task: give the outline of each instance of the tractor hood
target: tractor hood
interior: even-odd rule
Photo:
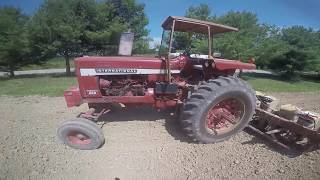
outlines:
[[[96,57],[86,56],[84,57],[76,58],[75,63],[76,67],[87,68],[147,68],[151,69],[155,68],[160,69],[164,64],[162,60],[157,58],[151,57],[141,57],[137,56],[133,57],[133,56],[129,57],[125,56],[116,56]]]
[[[165,62],[164,60],[152,57],[142,57],[134,56],[136,57],[119,56],[97,57],[88,57],[84,57],[76,58],[75,63],[76,68],[76,72],[82,76],[108,75],[138,74],[165,74]],[[225,70],[246,69],[255,69],[256,66],[254,64],[244,63],[239,61],[214,58],[213,68],[217,69],[221,71]],[[179,58],[171,59],[170,63],[171,69],[171,73],[180,73],[180,71],[184,66],[186,58]]]
[[[165,74],[165,62],[164,60],[152,57],[140,57],[112,56],[107,57],[83,57],[75,59],[76,73],[82,76],[110,75],[118,75],[139,74]],[[170,63],[171,69],[171,73],[180,73],[181,67],[178,60],[172,60]]]

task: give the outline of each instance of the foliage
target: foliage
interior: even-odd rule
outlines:
[[[153,51],[154,50],[150,49],[149,44],[152,40],[151,38],[147,37],[142,37],[135,41],[133,49],[133,54],[146,54],[153,53]]]
[[[215,35],[213,46],[214,51],[222,53],[223,57],[229,59],[238,59],[245,62],[249,59],[254,58],[258,68],[270,68],[276,70],[285,72],[284,75],[289,78],[299,74],[295,72],[304,71],[313,71],[320,72],[320,31],[316,31],[310,28],[306,28],[302,26],[295,26],[284,28],[280,28],[274,25],[263,24],[259,23],[257,15],[250,12],[244,11],[241,12],[231,11],[221,16],[212,16],[209,6],[205,4],[202,4],[198,6],[191,6],[186,12],[187,17],[203,20],[212,21],[221,24],[227,25],[238,28],[239,32],[234,32]],[[175,49],[185,49],[191,46],[194,52],[205,54],[208,52],[207,45],[208,43],[205,35],[198,35],[183,33],[178,33],[174,38],[174,44]],[[283,66],[280,69],[279,65]]]
[[[282,30],[282,34],[281,39],[292,48],[297,49],[304,52],[308,61],[307,65],[306,65],[304,70],[311,70],[319,72],[320,70],[320,33],[319,31],[315,31],[310,28],[306,28],[302,26],[293,26],[291,27],[285,28]]]
[[[83,36],[85,31],[90,25],[93,19],[94,10],[94,0],[81,0],[77,1],[71,0],[46,0],[32,19],[31,30],[33,42],[42,54],[39,55],[44,57],[51,56],[64,56],[66,63],[66,69],[67,75],[70,75],[70,65],[69,60],[73,57],[81,54],[83,50]]]
[[[1,7],[0,10],[0,65],[1,69],[10,72],[10,76],[14,76],[14,71],[22,66],[32,62],[28,59],[30,52],[30,46],[27,32],[26,27],[26,23],[29,18],[25,15],[18,9],[11,7]]]
[[[176,32],[174,35],[173,46],[175,50],[183,51],[189,48],[192,48],[193,53],[194,52],[206,54],[208,53],[207,45],[207,41],[205,35],[188,33],[182,32]],[[189,7],[187,11],[185,16],[189,18],[200,19],[198,20],[209,21],[215,18],[214,17],[210,17],[211,11],[211,10],[207,4],[201,4],[198,6],[193,6]]]
[[[139,4],[134,0],[106,0],[96,4],[96,12],[97,14],[90,30],[86,31],[86,37],[89,42],[90,49],[91,53],[93,50],[96,54],[107,55],[113,55],[117,53],[118,49],[118,45],[121,33],[125,31],[130,31],[134,32],[134,46],[133,53],[140,53],[149,50],[149,44],[145,42],[149,40],[149,38],[147,38],[148,32],[144,27],[148,24],[148,20],[144,12],[144,4]]]
[[[91,22],[89,27],[85,30],[84,35],[84,47],[86,47],[87,51],[94,54],[105,55],[112,55],[117,53],[118,49],[118,45],[121,33],[122,32],[128,30],[128,25],[122,22],[121,18],[115,15],[116,10],[110,2],[103,2],[96,4],[96,11],[92,21]]]
[[[65,68],[65,61],[63,57],[54,57],[56,58],[51,58],[45,61],[38,62],[34,64],[29,64],[24,66],[19,69],[23,71],[29,70],[33,70],[48,69],[61,69]],[[70,60],[70,67],[73,68],[74,66],[74,61],[72,60]]]
[[[69,59],[86,54],[91,55],[113,55],[117,53],[120,34],[125,31],[134,31],[135,37],[133,53],[137,54],[154,53],[154,50],[150,50],[148,32],[145,27],[149,23],[144,10],[144,4],[137,3],[137,0],[45,0],[36,12],[30,19],[17,8],[4,7],[0,8],[0,69],[9,70],[12,76],[14,70],[31,63],[36,63],[40,65],[52,57],[64,57],[68,73],[70,65]],[[214,16],[208,4],[201,4],[197,6],[190,6],[186,12],[187,17],[224,24],[238,28],[239,32],[219,34],[214,37],[213,51],[221,52],[224,58],[233,59],[239,59],[245,62],[250,58],[254,57],[258,68],[269,68],[283,72],[290,77],[300,71],[312,71],[320,73],[320,31],[300,26],[294,26],[283,28],[272,25],[259,23],[257,15],[246,11],[241,12],[231,11],[221,16]],[[208,42],[206,35],[186,33],[175,33],[173,44],[173,48],[180,52],[191,47],[194,53],[208,54],[207,46]],[[167,52],[165,44],[158,51]]]
[[[244,11],[245,12],[236,12],[232,11],[224,15],[217,18],[217,22],[223,24],[238,28],[240,32],[227,33],[223,35],[217,36],[214,41],[215,49],[221,52],[226,58],[235,59],[239,59],[245,61],[254,56],[255,50],[258,46],[258,42],[262,40],[260,38],[264,36],[264,32],[258,23],[258,19],[256,15],[252,13]]]
[[[186,13],[186,17],[193,18],[206,21],[211,19],[210,14],[211,16],[211,11],[210,7],[206,4],[201,4],[198,6],[193,6],[189,7]]]
[[[122,32],[131,30],[135,33],[135,37],[137,44],[134,49],[139,52],[139,48],[146,48],[142,38],[149,33],[145,28],[148,21],[144,13],[144,5],[136,3],[136,0],[107,0],[103,1],[87,0],[46,0],[34,16],[30,25],[32,41],[35,46],[34,52],[35,58],[42,59],[46,59],[52,56],[63,56],[66,61],[66,68],[67,74],[70,74],[70,66],[69,59],[78,56],[85,54],[89,54],[112,55],[117,53],[120,36]]]
[[[284,76],[290,79],[294,79],[295,78],[297,74],[296,71],[300,71],[304,70],[304,69],[307,64],[308,56],[305,52],[293,49],[289,51],[276,57],[273,59],[272,60],[270,64],[270,68],[273,69],[277,70],[284,71]]]
[[[135,38],[138,39],[140,38],[148,35],[148,31],[144,27],[148,24],[148,20],[145,14],[144,9],[144,4],[140,4],[135,1],[137,0],[109,0],[111,1],[106,1],[112,4],[115,9],[115,12],[114,17],[120,17],[122,23],[127,23],[129,28],[135,33]]]

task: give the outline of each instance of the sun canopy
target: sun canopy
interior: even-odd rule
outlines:
[[[207,34],[208,32],[208,28],[209,26],[211,30],[211,34],[225,33],[226,32],[238,31],[238,29],[233,27],[218,24],[210,22],[194,19],[183,17],[173,16],[169,16],[164,22],[162,25],[163,29],[167,30],[171,30],[173,21],[175,20],[175,24],[174,31],[187,32],[194,32],[203,34]]]

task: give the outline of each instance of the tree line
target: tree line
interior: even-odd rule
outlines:
[[[258,68],[265,69],[271,69],[278,72],[285,77],[291,79],[296,77],[299,71],[311,71],[320,72],[320,31],[302,26],[280,27],[273,25],[263,23],[259,23],[257,15],[253,13],[245,11],[242,12],[230,11],[224,15],[218,16],[212,15],[211,10],[207,4],[201,4],[198,6],[191,6],[186,12],[185,16],[206,21],[210,21],[238,28],[240,32],[228,33],[214,36],[214,51],[221,52],[224,58],[235,59],[239,59],[244,62],[253,57]],[[177,48],[185,48],[191,45],[195,48],[195,52],[207,53],[207,39],[197,36],[192,36],[191,40],[187,34],[180,33],[175,38]]]
[[[142,53],[149,49],[147,36],[149,31],[144,27],[148,24],[148,19],[144,11],[144,5],[138,3],[134,0],[103,0],[99,1],[91,0],[45,0],[38,10],[29,16],[25,15],[21,10],[13,7],[0,7],[0,70],[9,71],[11,76],[14,76],[14,70],[31,63],[41,63],[51,57],[59,56],[64,57],[66,64],[66,72],[70,76],[70,59],[74,57],[85,55],[113,55],[117,53],[120,34],[125,31],[130,31],[134,32],[135,39],[133,53]]]
[[[64,57],[66,64],[67,73],[70,74],[70,67],[69,60],[74,57],[85,55],[113,55],[117,53],[120,34],[125,31],[132,31],[135,35],[133,54],[150,53],[148,31],[146,27],[148,21],[144,9],[144,5],[136,2],[136,0],[45,0],[38,10],[31,15],[27,16],[18,9],[11,7],[0,7],[0,70],[8,70],[13,77],[14,70],[31,63],[41,63],[51,57],[58,56]],[[247,11],[238,12],[232,11],[220,16],[212,15],[211,10],[207,4],[201,4],[197,6],[192,6],[187,9],[185,16],[192,18],[224,24],[238,28],[240,32],[228,33],[214,36],[213,51],[222,53],[224,58],[239,59],[244,62],[253,57],[258,68],[278,71],[288,78],[295,77],[298,71],[313,71],[320,72],[320,31],[302,26],[280,27],[259,22],[257,15]],[[207,53],[207,40],[201,35],[192,36],[179,32],[175,37],[174,46],[178,49],[185,49],[192,46],[195,52]]]

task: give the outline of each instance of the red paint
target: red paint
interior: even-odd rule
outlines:
[[[73,87],[69,88],[70,89],[64,91],[64,96],[68,107],[77,106],[81,105],[83,103],[82,101],[82,97],[81,95],[78,87]]]
[[[70,132],[67,136],[67,137],[70,143],[75,144],[83,145],[87,145],[91,143],[92,141],[88,136],[80,132],[74,131]]]
[[[84,97],[102,97],[102,95],[100,91],[99,84],[99,77],[97,76],[91,76],[93,77],[87,76],[78,76],[78,82],[80,82],[79,84],[80,92],[83,98]],[[90,95],[86,92],[89,90],[93,90],[97,91],[97,94],[95,95]]]
[[[148,81],[152,82],[161,81],[165,81],[165,77],[166,79],[165,75],[150,74],[149,76],[148,74]]]
[[[159,109],[166,109],[171,107],[175,107],[177,105],[178,101],[176,100],[156,100],[154,106]]]
[[[216,134],[228,132],[230,130],[240,121],[244,112],[244,105],[239,101],[235,99],[227,99],[219,103],[211,108],[208,112],[206,117],[207,127],[207,128],[211,130]]]
[[[154,95],[153,88],[149,88],[145,93],[145,96],[104,96],[101,98],[86,98],[82,101],[85,103],[114,103],[133,104],[153,104],[155,101]]]
[[[79,85],[79,88],[72,88],[65,91],[65,97],[68,107],[77,106],[83,103],[112,103],[135,104],[152,104],[158,108],[165,108],[175,106],[177,105],[177,101],[183,101],[183,98],[186,98],[186,92],[182,95],[180,91],[175,97],[166,98],[168,97],[154,97],[153,90],[155,82],[160,82],[165,81],[165,74],[158,74],[136,75],[139,78],[129,82],[136,82],[140,81],[146,83],[146,89],[143,95],[134,95],[133,91],[128,91],[122,96],[107,96],[103,95],[102,90],[104,88],[111,88],[111,81],[117,81],[118,76],[107,76],[115,78],[111,80],[102,79],[102,76],[80,76],[80,69],[89,68],[121,68],[144,69],[161,69],[165,70],[165,61],[161,59],[149,57],[122,57],[83,57],[75,59],[76,72]],[[180,77],[180,74],[173,74],[172,78],[172,82],[178,85],[185,92],[189,83],[192,83],[193,81],[197,81],[197,77],[189,79],[192,76],[198,75],[199,71],[195,71],[191,62],[188,56],[182,55],[170,61],[171,70],[179,70],[184,72],[187,79]],[[211,69],[211,66],[204,68],[205,79],[209,79],[217,75],[232,75],[236,69],[254,69],[255,65],[253,64],[243,63],[239,61],[228,60],[215,58]]]
[[[244,69],[256,69],[256,66],[253,64],[248,63],[244,63],[240,61],[231,60],[221,59],[215,58],[214,61],[214,68],[218,69],[219,70],[227,70]]]
[[[82,97],[94,97],[98,98],[102,97],[99,86],[99,76],[94,77],[88,76],[80,76],[80,69],[83,68],[125,68],[148,69],[165,69],[165,61],[161,59],[149,57],[126,57],[122,56],[116,57],[111,56],[109,57],[81,57],[75,59],[76,72],[78,80],[80,91]],[[172,60],[171,61],[171,70],[178,70],[185,64],[186,58],[181,56],[177,58]],[[152,81],[163,81],[164,76],[162,73],[157,75],[148,75],[148,78]],[[98,92],[96,95],[88,95],[86,90],[94,90]]]
[[[148,57],[127,57],[123,56],[115,57],[111,56],[109,57],[84,57],[76,58],[75,63],[76,67],[80,68],[131,68],[150,69],[165,69],[165,60],[156,58]],[[171,61],[171,65],[172,69],[179,69],[180,65],[179,61],[183,61],[184,59],[177,58],[172,60]]]

